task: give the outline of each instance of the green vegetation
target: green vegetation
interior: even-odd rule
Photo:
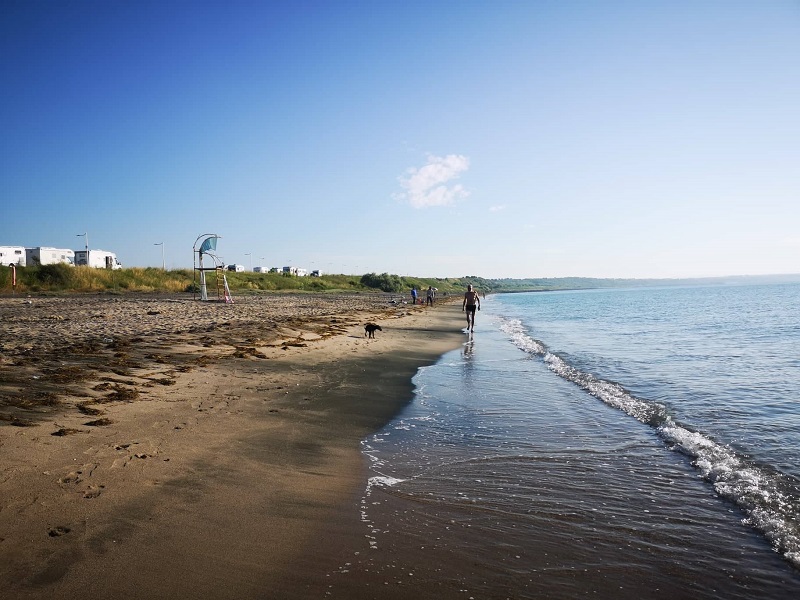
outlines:
[[[150,292],[166,293],[185,292],[189,293],[199,290],[199,277],[190,269],[164,271],[157,268],[130,268],[118,270],[97,269],[83,266],[75,267],[60,265],[20,267],[16,269],[16,287],[12,287],[12,269],[0,267],[0,293],[53,293],[72,292],[95,293]],[[371,292],[380,291],[396,293],[408,293],[413,285],[422,290],[431,285],[439,289],[440,293],[464,289],[459,280],[451,280],[402,277],[385,273],[381,275],[367,274],[362,276],[333,274],[316,277],[301,277],[285,275],[281,273],[261,273],[224,271],[230,289],[234,294],[268,292]],[[208,294],[216,294],[217,286],[216,273],[212,272],[206,274]]]
[[[452,278],[426,278],[370,273],[361,276],[333,274],[316,277],[300,277],[274,273],[224,272],[233,294],[286,291],[305,292],[378,292],[407,294],[413,286],[422,292],[429,286],[436,288],[440,296],[462,293],[469,283],[481,292],[491,293],[655,286],[742,283],[752,278],[673,279],[669,280],[643,279],[552,278],[532,279],[487,279],[475,276]],[[0,294],[21,293],[99,292],[112,293],[131,292],[190,293],[197,290],[199,281],[195,272],[190,269],[164,271],[157,268],[129,268],[116,271],[86,267],[74,267],[60,264],[17,268],[17,286],[12,288],[12,268],[0,267]],[[210,271],[207,275],[208,292],[215,295],[217,287],[216,274]]]
[[[68,291],[87,292],[120,291],[152,292],[154,291],[169,292],[183,291],[191,281],[193,271],[189,270],[164,271],[153,268],[133,268],[114,271],[87,267],[73,267],[63,264],[22,267],[16,269],[17,280],[16,292],[63,292]],[[0,291],[6,293],[13,291],[12,270],[7,267],[0,269]]]
[[[130,268],[118,270],[97,269],[83,266],[75,267],[61,264],[57,265],[18,267],[16,288],[12,288],[12,269],[0,267],[0,293],[50,293],[73,292],[95,293],[148,292],[170,293],[181,292],[191,293],[199,288],[199,277],[190,268],[166,271],[156,268]],[[421,291],[430,286],[436,287],[440,295],[462,293],[468,283],[472,283],[479,290],[489,292],[498,289],[497,282],[476,277],[452,278],[430,278],[406,277],[385,273],[381,274],[369,273],[361,276],[353,275],[331,274],[314,277],[309,276],[301,277],[285,275],[281,273],[261,273],[224,271],[229,287],[234,294],[267,292],[381,292],[407,294],[413,286]],[[216,294],[217,286],[216,275],[213,271],[206,274],[208,294]]]
[[[366,287],[379,289],[385,292],[402,292],[408,289],[402,278],[396,275],[392,275],[385,273],[378,275],[374,273],[370,273],[362,276],[360,282]]]

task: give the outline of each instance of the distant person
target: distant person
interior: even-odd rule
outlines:
[[[474,325],[476,309],[480,311],[480,301],[479,294],[473,290],[473,287],[470,283],[464,296],[464,300],[462,304],[462,311],[466,311],[467,327],[470,331],[474,331]]]
[[[435,294],[435,290],[430,285],[426,293],[427,303],[427,305],[431,305],[431,307],[434,303]]]
[[[417,291],[415,287],[412,287],[411,294],[412,300],[412,304],[416,305],[417,303]]]

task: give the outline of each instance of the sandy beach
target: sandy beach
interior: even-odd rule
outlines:
[[[0,585],[8,598],[324,598],[331,576],[365,547],[358,509],[365,476],[360,440],[392,418],[412,397],[411,376],[462,342],[460,305],[411,306],[387,295],[275,295],[235,297],[235,304],[202,303],[185,296],[121,295],[0,298]],[[372,340],[364,337],[364,324],[370,320],[383,326]],[[374,597],[374,588],[365,588],[363,598]]]

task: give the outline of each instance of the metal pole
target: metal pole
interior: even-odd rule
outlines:
[[[164,246],[164,242],[160,242],[162,243],[154,243],[154,245],[160,245],[162,250],[162,270],[166,271],[165,267],[165,263]]]
[[[85,248],[86,254],[85,259],[86,263],[85,263],[88,267],[89,263],[89,251],[88,236],[88,232],[83,233],[85,234],[76,234],[76,237],[85,237]]]

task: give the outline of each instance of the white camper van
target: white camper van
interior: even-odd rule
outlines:
[[[0,265],[5,266],[9,266],[13,265],[22,267],[26,266],[26,249],[21,246],[0,246]]]
[[[26,248],[26,259],[27,265],[33,266],[37,265],[66,264],[74,266],[75,256],[75,251],[68,249],[61,249],[49,247],[37,247],[35,248]]]
[[[76,250],[74,254],[75,265],[80,266],[89,266],[95,268],[103,268],[115,270],[123,268],[121,264],[114,253],[101,250]]]
[[[241,272],[245,272],[245,268],[244,265],[236,264],[232,264],[227,267],[228,271]]]

